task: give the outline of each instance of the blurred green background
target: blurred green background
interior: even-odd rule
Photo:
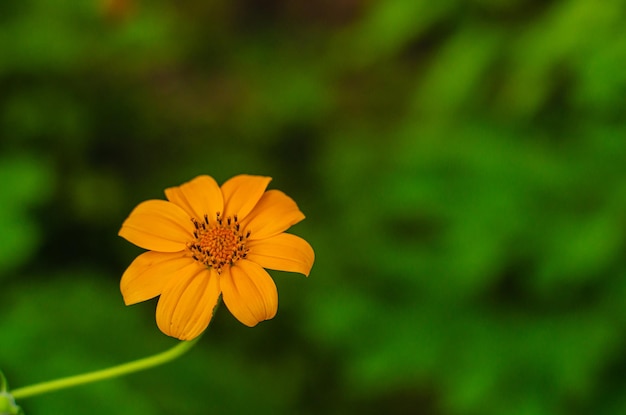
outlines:
[[[5,0],[0,5],[0,366],[13,387],[105,367],[161,351],[177,343],[159,332],[154,321],[155,301],[125,308],[117,285],[125,268],[141,250],[116,236],[121,223],[139,201],[163,197],[162,189],[208,173],[221,182],[238,173],[271,175],[272,185],[292,196],[308,218],[291,231],[312,242],[317,258],[310,278],[273,271],[281,295],[278,317],[249,330],[221,308],[200,343],[189,354],[169,365],[123,378],[22,400],[26,414],[317,414],[534,415],[626,414],[626,0],[451,0],[189,1],[91,0],[85,1]]]

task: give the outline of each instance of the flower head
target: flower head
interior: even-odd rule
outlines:
[[[183,340],[193,339],[203,332],[211,320],[220,295],[228,309],[242,323],[251,327],[261,321],[273,318],[277,312],[278,300],[276,285],[264,268],[300,273],[308,276],[314,260],[314,251],[304,239],[284,232],[291,226],[305,218],[294,201],[279,190],[265,190],[272,178],[252,175],[238,175],[227,181],[220,187],[212,177],[203,175],[179,186],[165,189],[166,200],[150,200],[140,203],[123,223],[119,235],[136,245],[149,251],[138,256],[123,274],[120,285],[126,306],[159,296],[156,313],[157,325],[165,334]]]

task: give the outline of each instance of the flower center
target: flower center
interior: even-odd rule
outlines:
[[[240,259],[246,258],[248,251],[246,247],[246,242],[250,235],[250,231],[242,233],[236,214],[232,217],[222,218],[221,213],[217,212],[215,221],[209,221],[208,215],[205,215],[202,221],[192,218],[195,229],[193,233],[195,239],[187,244],[187,248],[194,259],[215,270],[220,274],[224,266],[228,265],[232,265]]]

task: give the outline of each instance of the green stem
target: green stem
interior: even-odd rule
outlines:
[[[151,356],[126,363],[109,368],[92,372],[40,383],[12,390],[10,393],[15,399],[20,399],[53,391],[120,376],[146,369],[166,363],[178,357],[187,351],[199,340],[200,336],[190,341],[181,342],[172,348],[164,352]]]

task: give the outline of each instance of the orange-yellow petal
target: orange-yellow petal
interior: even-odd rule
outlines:
[[[265,268],[283,271],[293,272],[297,272],[308,276],[313,265],[314,259],[314,252],[310,244],[300,237],[287,233],[283,233],[272,237],[260,240],[250,241],[248,245],[249,251],[247,255],[248,260],[256,263]]]
[[[225,268],[220,276],[220,280],[223,300],[230,311],[239,321],[251,328],[261,321],[273,318],[277,312],[278,302],[278,295],[275,283],[266,271],[258,265],[250,261],[240,260],[234,266]]]
[[[163,252],[176,252],[185,249],[185,244],[192,239],[193,225],[188,215],[183,209],[172,203],[161,200],[149,200],[139,204],[131,213],[122,226],[119,235],[136,245],[145,249]]]
[[[131,263],[122,276],[120,284],[120,288],[126,305],[129,305],[148,300],[161,294],[162,291],[174,272],[184,267],[194,260],[188,257],[184,257],[181,252],[167,253],[149,251],[140,255]]]
[[[216,213],[223,212],[223,198],[220,188],[215,180],[211,176],[203,175],[195,178],[179,186],[166,189],[165,194],[168,200],[184,209],[190,216],[200,220],[207,214],[210,219],[215,218]]]
[[[239,175],[230,179],[223,184],[221,188],[224,199],[224,216],[232,216],[236,214],[241,222],[254,207],[262,196],[271,179],[270,177],[247,175]]]
[[[304,214],[299,210],[297,205],[289,196],[278,190],[270,190],[265,192],[254,208],[242,223],[243,228],[251,231],[250,240],[261,239],[276,235],[286,230],[291,226],[299,222],[305,218]]]
[[[183,340],[190,340],[196,337],[204,331],[212,319],[214,309],[217,303],[220,292],[219,278],[216,273],[194,261],[192,263],[176,272],[164,288],[157,305],[156,316],[157,325],[161,331],[170,336]]]

